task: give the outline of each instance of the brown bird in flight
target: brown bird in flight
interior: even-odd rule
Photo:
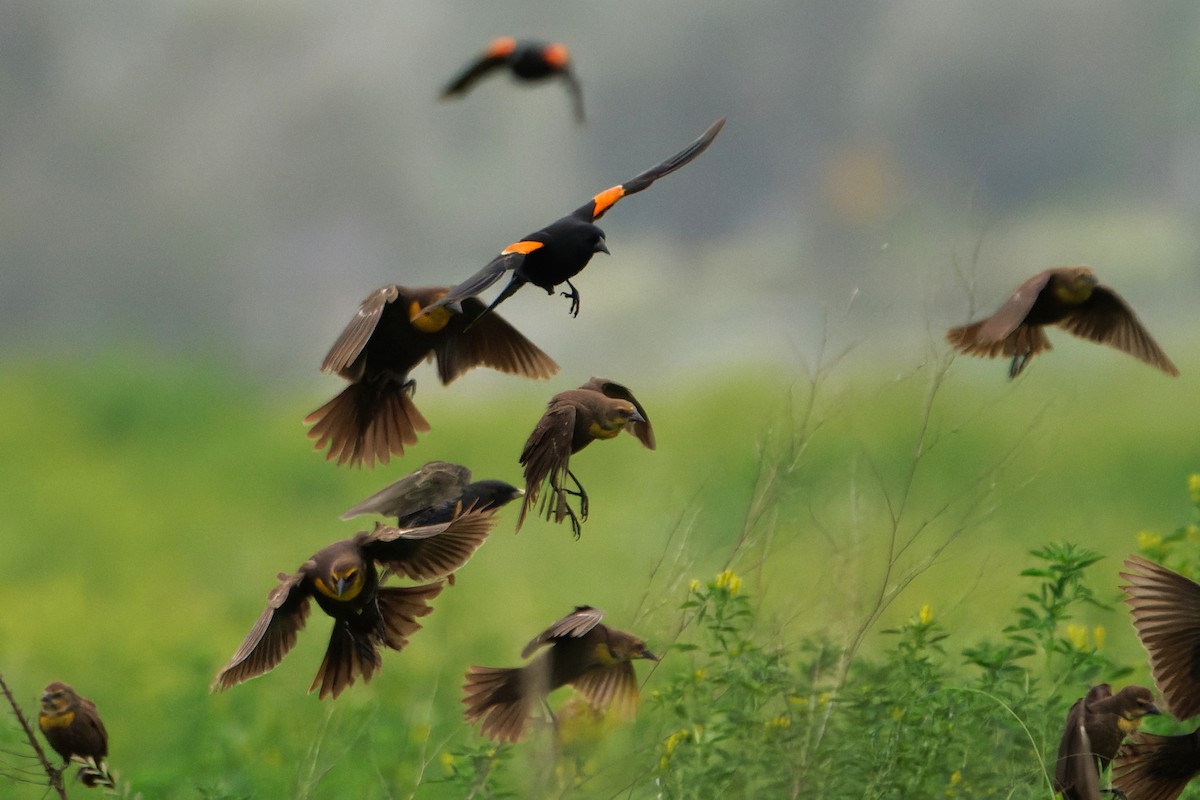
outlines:
[[[1126,602],[1131,606],[1135,630],[1148,655],[1152,675],[1169,711],[1180,721],[1200,714],[1200,585],[1174,571],[1139,556],[1129,556],[1120,575],[1129,584],[1121,588],[1128,594]],[[1200,770],[1200,729],[1189,734],[1166,736],[1139,732],[1120,752],[1113,768],[1113,784],[1132,800],[1172,800],[1181,794],[1189,782]]]
[[[625,429],[638,438],[647,449],[656,449],[654,433],[645,410],[628,389],[622,385],[602,378],[593,378],[579,388],[554,395],[524,446],[519,459],[524,468],[525,494],[517,525],[519,531],[528,510],[537,503],[543,483],[549,481],[549,490],[541,504],[547,518],[559,523],[569,517],[575,538],[579,538],[582,523],[588,516],[588,497],[579,480],[569,468],[569,458],[595,440],[613,439]],[[580,498],[579,511],[575,512],[568,504],[568,495]],[[568,476],[574,484],[575,490],[567,489],[563,483]]]
[[[1069,710],[1059,748],[1055,771],[1054,790],[1063,794],[1063,800],[1100,800],[1099,776],[1115,757],[1125,737],[1137,729],[1145,715],[1162,713],[1155,704],[1151,691],[1144,687],[1129,685],[1114,695],[1108,683],[1092,686],[1085,697],[1076,701]]]
[[[327,651],[309,691],[320,688],[319,698],[336,697],[360,675],[368,682],[381,664],[379,645],[402,651],[411,635],[422,627],[416,620],[432,611],[428,603],[445,588],[439,579],[458,569],[485,540],[494,523],[494,511],[468,511],[443,524],[400,530],[383,525],[330,545],[315,553],[293,574],[279,573],[279,585],[268,594],[268,605],[228,664],[215,677],[212,689],[222,691],[273,669],[294,646],[298,632],[304,628],[311,598],[334,622]],[[376,562],[398,576],[434,582],[412,587],[381,587]]]
[[[341,515],[340,519],[347,520],[361,515],[374,514],[397,518],[397,527],[417,527],[447,522],[464,509],[485,510],[500,508],[523,494],[523,491],[503,481],[495,480],[471,481],[472,472],[466,467],[442,461],[430,461],[420,468],[358,503]]]
[[[566,283],[570,291],[561,293],[571,300],[569,314],[577,316],[580,306],[580,296],[570,279],[583,270],[595,253],[609,252],[603,231],[595,223],[621,199],[646,189],[657,180],[681,168],[706,150],[726,122],[722,117],[690,145],[666,160],[623,183],[604,190],[572,213],[506,247],[481,270],[432,303],[421,313],[433,313],[439,308],[464,302],[492,286],[507,272],[512,272],[509,283],[487,308],[489,312],[528,282],[552,295],[559,284]]]
[[[616,713],[626,719],[634,717],[638,702],[638,687],[632,659],[658,660],[641,639],[631,634],[600,624],[605,612],[588,606],[579,606],[568,616],[556,622],[529,642],[522,651],[522,658],[528,658],[542,647],[549,647],[526,666],[519,668],[470,667],[465,675],[464,692],[465,717],[469,723],[479,723],[483,734],[500,742],[515,742],[522,738],[529,718],[535,706],[557,688],[570,684],[598,711]]]
[[[105,762],[108,747],[106,730],[99,716],[94,702],[77,694],[72,687],[60,681],[54,681],[46,686],[40,699],[39,727],[49,744],[63,758],[63,770],[72,760],[80,764],[79,778],[88,787],[102,786],[113,787]]]
[[[411,399],[416,386],[408,373],[425,359],[436,359],[440,382],[447,384],[472,367],[482,366],[534,379],[546,379],[559,371],[556,363],[500,317],[492,313],[481,319],[485,308],[479,300],[463,299],[460,314],[443,308],[421,313],[421,309],[446,294],[443,288],[410,289],[393,284],[381,288],[369,295],[331,348],[320,369],[338,375],[351,383],[339,395],[304,418],[318,451],[328,446],[327,460],[371,467],[377,462],[385,464],[417,441],[417,432],[429,431],[429,424]]]
[[[534,41],[519,41],[512,37],[499,37],[494,39],[482,53],[464,67],[443,90],[441,96],[446,99],[464,95],[477,83],[485,77],[502,69],[508,69],[515,78],[524,82],[539,82],[551,78],[561,79],[566,86],[571,97],[576,120],[582,124],[585,120],[581,86],[573,71],[568,49],[562,43],[549,43]]]
[[[1011,356],[1009,378],[1016,378],[1035,354],[1053,349],[1042,328],[1047,325],[1056,325],[1076,336],[1113,347],[1177,377],[1178,370],[1153,339],[1130,308],[1116,292],[1098,282],[1090,268],[1080,266],[1045,270],[1025,281],[996,313],[986,319],[949,330],[946,339],[958,350],[966,354],[986,357]]]

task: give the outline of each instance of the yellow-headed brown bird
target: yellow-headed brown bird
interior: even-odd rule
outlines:
[[[1200,585],[1174,571],[1139,556],[1129,556],[1120,575],[1129,583],[1121,588],[1128,594],[1126,601],[1131,607],[1135,631],[1148,654],[1152,675],[1169,711],[1178,719],[1187,719],[1200,714]],[[1120,752],[1113,769],[1113,784],[1132,800],[1172,800],[1181,794],[1189,782],[1200,770],[1200,729],[1189,734],[1164,736],[1139,732]]]
[[[486,510],[499,508],[522,495],[523,491],[503,481],[495,480],[471,481],[472,472],[466,467],[442,461],[430,461],[420,468],[358,503],[342,514],[340,518],[344,520],[367,514],[396,517],[398,527],[418,527],[446,522],[462,510]]]
[[[581,123],[585,121],[581,87],[573,70],[568,50],[564,44],[532,41],[519,41],[512,37],[498,37],[493,40],[484,51],[462,69],[443,90],[441,95],[443,99],[464,95],[478,82],[490,74],[506,67],[517,80],[528,82],[537,82],[552,78],[562,79],[567,88],[572,100],[576,120]]]
[[[706,150],[726,122],[722,117],[689,146],[659,164],[623,183],[604,190],[572,213],[553,222],[506,247],[476,274],[451,289],[422,312],[433,313],[439,308],[462,302],[489,288],[507,273],[512,273],[509,282],[487,308],[489,312],[528,282],[553,295],[557,285],[565,283],[571,291],[561,293],[570,299],[569,314],[577,316],[580,306],[580,294],[569,280],[583,270],[596,252],[609,253],[604,233],[595,223],[621,199],[644,190],[657,180],[681,168]]]
[[[948,330],[947,339],[958,350],[966,354],[987,357],[1012,357],[1008,376],[1015,379],[1034,355],[1053,348],[1042,329],[1047,325],[1056,325],[1079,337],[1110,346],[1127,353],[1173,376],[1178,376],[1178,370],[1153,339],[1130,308],[1115,291],[1098,283],[1091,269],[1080,266],[1045,270],[1024,282],[997,312],[987,319]]]
[[[487,537],[494,523],[494,511],[470,511],[438,525],[403,530],[378,524],[375,529],[332,544],[315,553],[293,575],[279,574],[280,584],[268,594],[268,605],[232,658],[214,679],[213,690],[223,690],[273,669],[292,648],[308,617],[310,598],[335,621],[327,651],[309,692],[320,687],[319,698],[336,697],[360,675],[368,682],[381,664],[379,645],[402,651],[410,636],[422,626],[416,620],[432,611],[428,603],[445,588],[440,579],[462,566]],[[401,576],[435,582],[413,587],[380,587],[376,563]]]
[[[569,517],[575,537],[580,535],[582,522],[588,517],[588,497],[579,480],[569,468],[569,458],[595,440],[612,439],[625,430],[636,436],[648,450],[656,448],[653,430],[643,409],[626,387],[606,379],[594,378],[580,387],[554,395],[524,446],[519,459],[524,468],[525,494],[517,525],[519,531],[527,512],[538,500],[543,483],[548,481],[550,490],[543,501],[546,518],[559,523]],[[580,506],[578,514],[568,504],[569,495],[580,497]],[[567,489],[563,483],[568,476],[574,484],[575,490]]]
[[[1099,777],[1116,755],[1125,737],[1137,729],[1145,715],[1162,713],[1155,704],[1152,692],[1144,687],[1129,685],[1114,695],[1108,683],[1092,686],[1085,697],[1075,702],[1069,711],[1060,743],[1055,772],[1054,791],[1062,793],[1064,800],[1100,800]]]
[[[408,373],[425,359],[436,359],[440,382],[447,384],[469,369],[480,366],[535,379],[545,379],[557,373],[557,364],[498,315],[482,316],[485,308],[479,300],[463,299],[457,312],[443,307],[423,314],[420,310],[445,295],[445,288],[410,289],[393,284],[380,288],[367,297],[325,357],[321,370],[338,375],[351,383],[344,391],[304,418],[317,450],[329,448],[326,458],[341,464],[373,466],[376,461],[385,465],[392,455],[403,456],[406,447],[417,442],[417,433],[429,430],[428,423],[410,398],[416,388]]]
[[[522,658],[528,658],[541,647],[549,645],[548,649],[523,668],[470,667],[465,675],[464,692],[465,718],[472,723],[479,723],[482,734],[501,742],[516,742],[523,736],[529,718],[536,705],[555,689],[570,684],[585,697],[594,709],[631,718],[637,710],[638,688],[632,659],[658,660],[641,639],[631,634],[599,624],[605,612],[588,606],[581,606],[531,640],[522,651]]]
[[[49,744],[63,758],[64,770],[71,760],[81,764],[79,775],[82,782],[89,787],[113,785],[105,763],[108,748],[107,733],[93,701],[78,695],[70,685],[55,680],[46,686],[40,700],[39,726]]]

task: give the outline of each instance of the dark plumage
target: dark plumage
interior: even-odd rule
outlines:
[[[392,455],[403,456],[406,446],[416,443],[417,433],[429,430],[429,425],[411,399],[415,385],[408,373],[425,359],[436,359],[440,381],[446,385],[469,369],[480,366],[535,379],[546,379],[558,371],[556,363],[495,313],[482,318],[484,305],[470,298],[461,302],[461,313],[439,310],[421,314],[421,309],[441,297],[447,290],[438,288],[409,289],[394,284],[380,288],[367,297],[325,357],[321,370],[336,374],[351,383],[339,395],[304,418],[317,449],[330,448],[326,458],[344,464],[374,466],[375,462],[386,464]]]
[[[1139,686],[1126,686],[1114,696],[1108,683],[1091,687],[1086,696],[1073,704],[1068,714],[1060,744],[1055,771],[1055,791],[1062,793],[1064,800],[1100,800],[1099,775],[1116,756],[1124,738],[1138,728],[1144,715],[1160,713],[1150,690]]]
[[[989,318],[949,330],[946,338],[957,349],[966,354],[987,357],[1012,357],[1008,376],[1015,379],[1034,355],[1052,348],[1042,328],[1047,325],[1056,325],[1079,337],[1110,346],[1127,353],[1173,376],[1178,376],[1178,370],[1145,329],[1134,313],[1115,291],[1097,282],[1091,270],[1085,266],[1045,270],[1024,282],[998,311]]]
[[[309,691],[320,687],[320,699],[330,694],[335,698],[360,675],[368,682],[381,664],[379,645],[401,651],[411,635],[422,626],[415,620],[433,611],[428,604],[445,587],[441,581],[413,587],[380,587],[376,563],[396,574],[418,580],[435,580],[461,567],[486,538],[494,523],[494,511],[471,511],[442,524],[419,528],[399,529],[381,525],[325,547],[310,558],[293,575],[279,574],[280,584],[268,594],[268,604],[234,656],[214,679],[213,690],[223,690],[273,669],[292,648],[308,617],[310,598],[334,621],[327,652]]]
[[[471,472],[467,467],[440,461],[433,461],[360,502],[341,515],[341,519],[347,520],[360,515],[371,514],[396,517],[398,527],[416,527],[446,522],[458,513],[468,510],[487,510],[500,508],[523,494],[523,491],[503,481],[489,480],[470,482]]]
[[[588,497],[579,480],[569,468],[569,458],[593,441],[614,438],[624,429],[636,436],[647,449],[655,449],[654,434],[644,410],[626,387],[604,379],[594,378],[579,388],[554,395],[523,448],[519,461],[524,466],[525,494],[517,525],[518,532],[528,510],[537,503],[543,483],[548,481],[550,489],[541,504],[547,518],[559,523],[569,517],[576,538],[581,533],[581,523],[588,517]],[[570,494],[580,499],[579,513],[571,509],[567,499]],[[568,490],[563,483],[568,476],[574,484],[575,490]]]
[[[79,775],[82,782],[89,787],[113,785],[105,763],[108,750],[107,733],[93,701],[78,695],[72,687],[60,681],[54,681],[46,686],[40,699],[39,726],[47,741],[63,760],[64,768],[71,760],[81,764]]]
[[[570,684],[581,693],[595,710],[613,712],[629,719],[635,714],[638,701],[638,688],[632,659],[658,660],[641,639],[631,634],[600,624],[604,611],[581,605],[531,640],[522,651],[522,658],[528,658],[540,648],[548,646],[537,658],[522,668],[499,668],[471,666],[465,675],[464,692],[465,718],[472,723],[479,723],[483,734],[500,742],[515,742],[523,736],[529,717],[538,702],[559,687]]]
[[[506,273],[511,273],[510,281],[487,308],[489,312],[528,282],[552,295],[559,284],[565,283],[571,291],[561,293],[571,299],[570,314],[578,315],[580,303],[579,293],[570,280],[586,266],[595,253],[608,251],[604,233],[595,223],[620,199],[644,190],[657,180],[689,163],[708,147],[724,125],[722,117],[691,145],[663,162],[624,183],[605,190],[568,215],[508,246],[479,272],[453,288],[422,312],[431,314],[439,308],[463,302],[490,287]]]
[[[491,42],[486,49],[464,67],[443,90],[441,95],[443,99],[464,95],[484,77],[505,68],[517,79],[524,82],[539,82],[551,78],[561,79],[571,96],[575,117],[580,124],[585,121],[581,86],[572,68],[569,52],[563,44],[532,41],[519,41],[511,37],[498,37]]]

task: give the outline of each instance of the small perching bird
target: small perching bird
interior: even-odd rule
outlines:
[[[1025,281],[991,317],[947,331],[947,339],[954,348],[965,354],[993,358],[1001,355],[1012,358],[1008,377],[1014,378],[1021,373],[1031,358],[1041,352],[1053,349],[1042,328],[1047,325],[1056,325],[1076,336],[1113,347],[1129,354],[1173,376],[1180,373],[1144,327],[1132,310],[1115,291],[1099,283],[1089,267],[1079,266],[1044,270]]]
[[[491,479],[471,482],[471,470],[463,466],[441,461],[430,461],[415,471],[364,499],[343,513],[340,518],[346,520],[362,515],[373,514],[397,518],[397,527],[417,527],[447,522],[462,511],[498,509],[522,495],[523,491],[503,481]]]
[[[1054,790],[1063,794],[1063,800],[1095,800],[1100,797],[1099,777],[1115,757],[1125,737],[1137,729],[1146,715],[1163,713],[1155,704],[1152,692],[1145,687],[1128,685],[1114,695],[1109,684],[1099,684],[1090,688],[1085,697],[1076,701],[1069,710],[1061,739],[1055,769]]]
[[[558,42],[522,41],[507,36],[494,38],[485,50],[469,63],[446,85],[441,94],[443,100],[464,95],[477,83],[490,74],[506,68],[518,80],[531,83],[553,78],[562,80],[570,95],[576,120],[582,124],[585,120],[581,86],[573,70],[570,55],[566,46]]]
[[[589,606],[578,606],[572,613],[556,622],[529,642],[521,652],[522,658],[528,658],[543,647],[548,648],[523,668],[470,667],[465,676],[463,704],[467,707],[464,715],[469,723],[479,723],[482,734],[501,742],[515,742],[523,737],[529,719],[536,705],[559,687],[570,684],[585,697],[592,709],[630,719],[636,714],[639,694],[635,671],[631,662],[636,659],[658,660],[641,638],[599,623],[605,612]]]
[[[63,770],[72,761],[80,764],[79,778],[87,787],[114,786],[105,762],[108,751],[107,733],[94,702],[77,694],[71,686],[59,680],[46,685],[40,700],[39,727],[49,744],[63,758]]]

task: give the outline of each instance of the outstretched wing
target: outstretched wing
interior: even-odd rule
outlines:
[[[516,45],[516,40],[509,37],[501,37],[492,41],[486,50],[461,69],[442,91],[441,95],[443,99],[466,93],[472,86],[489,73],[505,65]]]
[[[584,109],[581,85],[574,73],[568,68],[561,73],[571,99],[575,117],[577,122],[581,124],[586,122],[586,117]]]
[[[401,529],[379,524],[372,532],[359,535],[358,540],[365,554],[397,574],[417,580],[436,580],[452,573],[464,565],[487,538],[495,523],[495,510],[479,511],[466,509],[449,522],[416,528]]]
[[[521,653],[522,658],[529,658],[537,649],[554,640],[564,638],[580,638],[598,625],[606,612],[590,606],[577,606],[571,614],[557,621],[540,633],[525,646]]]
[[[211,687],[214,691],[226,689],[274,669],[295,644],[298,632],[303,629],[309,612],[309,595],[301,586],[305,576],[303,570],[292,575],[280,574],[280,583],[268,596],[268,604],[228,664],[218,672]]]
[[[439,376],[443,383],[448,383],[471,367],[484,366],[503,372],[539,380],[549,378],[559,370],[557,363],[496,313],[485,313],[487,309],[482,302],[474,298],[465,298],[461,301],[462,314],[454,316],[450,323],[454,328],[454,335],[444,337],[435,349]]]
[[[989,318],[979,323],[974,338],[977,344],[983,346],[1002,341],[1008,337],[1025,319],[1037,298],[1054,274],[1055,270],[1046,270],[1030,278],[1020,285],[1000,308]]]
[[[605,378],[593,377],[580,388],[594,390],[612,399],[622,399],[632,403],[645,422],[632,421],[627,424],[625,429],[640,440],[647,449],[656,450],[656,443],[654,433],[648,414],[629,389],[623,385]]]
[[[520,463],[524,466],[525,494],[516,526],[519,531],[528,509],[535,506],[543,483],[549,476],[566,471],[569,460],[577,410],[571,402],[552,402],[538,422],[526,443],[520,456]]]
[[[424,315],[442,307],[462,303],[486,290],[499,280],[505,273],[517,269],[527,253],[542,246],[542,243],[522,241],[509,246],[474,275],[452,288],[444,295],[421,310],[419,314]],[[501,301],[497,299],[492,305],[497,305]]]
[[[1200,585],[1176,572],[1139,556],[1129,556],[1120,575],[1129,584],[1121,587],[1128,596],[1126,601],[1131,607],[1134,627],[1148,655],[1155,683],[1165,699],[1171,713],[1178,719],[1187,719],[1200,714]]]
[[[1060,322],[1060,326],[1074,335],[1116,348],[1162,370],[1171,376],[1178,376],[1178,370],[1154,340],[1131,309],[1118,294],[1105,286],[1097,285],[1088,300],[1074,312]]]
[[[357,516],[368,514],[402,517],[460,496],[471,481],[471,471],[467,467],[442,461],[430,461],[415,471],[361,501],[342,514],[340,519],[347,520]]]
[[[380,288],[364,299],[354,317],[341,333],[327,354],[321,366],[322,371],[337,374],[341,374],[351,366],[362,352],[374,331],[386,306],[401,296],[400,287],[393,284]]]
[[[639,174],[626,182],[610,188],[594,196],[590,201],[573,212],[572,216],[587,222],[593,222],[601,218],[618,200],[646,189],[657,180],[677,170],[691,161],[707,149],[727,121],[722,117],[713,124],[697,139],[687,147],[659,164]]]

